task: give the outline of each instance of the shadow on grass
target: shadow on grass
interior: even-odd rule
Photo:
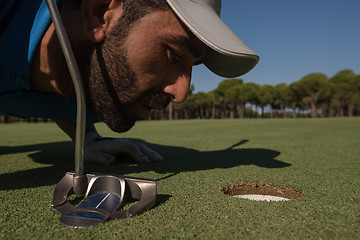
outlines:
[[[125,162],[121,162],[110,166],[104,166],[92,163],[86,163],[85,170],[88,172],[97,172],[122,175],[129,175],[142,172],[151,171],[158,173],[167,175],[156,180],[159,181],[171,177],[181,172],[187,172],[214,169],[218,168],[223,169],[244,165],[254,165],[264,168],[281,168],[290,166],[290,164],[274,159],[281,154],[280,152],[268,149],[252,148],[241,148],[233,149],[247,142],[249,140],[243,140],[224,150],[210,151],[199,151],[194,149],[179,147],[160,145],[148,143],[138,139],[131,139],[144,143],[165,157],[163,161],[149,164],[135,164],[130,162],[125,158]],[[0,154],[9,154],[31,152],[35,152],[28,155],[36,162],[51,165],[49,166],[10,173],[0,174],[0,190],[17,189],[52,185],[57,183],[64,175],[68,171],[73,171],[74,167],[73,157],[74,147],[72,142],[55,142],[51,143],[11,147],[0,146]]]

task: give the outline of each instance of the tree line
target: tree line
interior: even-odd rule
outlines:
[[[151,114],[150,119],[211,119],[234,118],[267,118],[280,117],[285,118],[290,117],[294,118],[299,117],[342,117],[346,116],[351,117],[360,115],[360,75],[356,75],[351,69],[346,69],[337,73],[330,78],[322,73],[312,73],[305,76],[299,80],[290,84],[282,83],[274,86],[266,84],[262,85],[254,83],[245,83],[242,79],[236,78],[223,80],[216,89],[207,93],[202,92],[194,93],[194,85],[191,86],[187,99],[182,103],[172,103],[163,111],[156,111]]]
[[[324,73],[312,73],[305,76],[299,80],[288,85],[283,83],[274,86],[266,84],[262,85],[254,83],[245,83],[242,79],[236,78],[222,80],[216,89],[207,93],[203,92],[194,93],[194,86],[191,85],[187,99],[182,103],[171,103],[165,110],[152,112],[148,120],[177,119],[212,119],[235,118],[269,118],[280,117],[285,118],[290,117],[294,118],[299,117],[347,117],[360,116],[360,75],[356,75],[351,69],[346,69],[337,73],[333,76],[329,78]],[[0,116],[0,122],[26,121],[29,122],[43,122],[52,121],[49,119],[42,119],[36,118],[22,119],[11,117]]]

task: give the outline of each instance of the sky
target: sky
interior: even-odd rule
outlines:
[[[257,66],[250,72],[240,77],[246,82],[253,82],[261,85],[265,84],[276,85],[282,83],[289,84],[299,80],[305,75],[316,72],[324,73],[329,77],[344,69],[352,69],[356,74],[360,74],[360,0],[303,0],[299,1],[291,0],[222,0],[221,18],[240,38],[250,48],[260,56],[260,60]],[[195,92],[208,92],[215,89],[224,78],[214,74],[203,65],[193,68],[192,82],[195,87]]]

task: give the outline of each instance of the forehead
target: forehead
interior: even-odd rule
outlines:
[[[135,22],[133,26],[134,33],[136,31],[135,37],[146,37],[150,41],[154,40],[158,41],[160,40],[174,44],[180,44],[190,49],[189,50],[193,53],[197,55],[202,55],[202,53],[206,52],[207,47],[193,34],[191,32],[172,11],[173,10],[163,10],[154,12],[147,15]]]

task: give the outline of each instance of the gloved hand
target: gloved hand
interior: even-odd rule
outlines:
[[[145,144],[139,143],[125,139],[111,138],[103,138],[96,132],[90,132],[85,135],[84,150],[84,161],[102,163],[100,164],[108,165],[116,161],[116,155],[124,154],[128,155],[136,161],[140,163],[146,163],[163,160],[163,157],[156,152],[147,147]]]

